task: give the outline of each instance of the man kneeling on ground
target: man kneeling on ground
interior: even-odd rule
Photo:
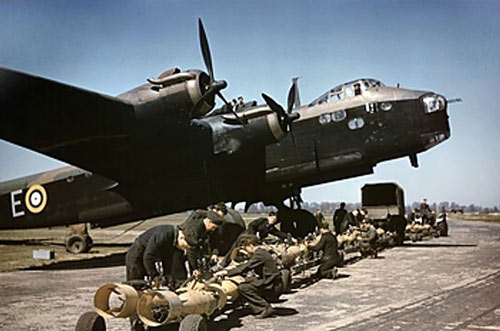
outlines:
[[[315,275],[312,276],[315,278],[328,278],[333,279],[337,276],[337,271],[336,267],[341,265],[342,259],[338,251],[338,245],[337,240],[335,236],[329,229],[327,224],[323,224],[320,228],[320,238],[319,242],[314,245],[309,245],[308,249],[312,251],[323,251],[323,254],[321,258],[320,265]]]
[[[250,258],[246,263],[242,263],[238,267],[228,270],[221,271],[215,274],[217,276],[224,276],[222,275],[232,276],[247,272],[247,276],[244,282],[238,285],[239,293],[242,299],[248,303],[256,318],[266,318],[273,314],[273,310],[269,301],[277,298],[281,292],[281,275],[274,260],[269,252],[257,246],[259,241],[256,236],[250,235],[241,240],[241,247],[249,254]]]

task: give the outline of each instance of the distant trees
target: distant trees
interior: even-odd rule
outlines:
[[[454,202],[443,201],[438,203],[434,202],[430,204],[431,210],[440,211],[444,209],[447,211],[455,210],[456,211],[462,211],[468,213],[498,213],[500,205],[492,207],[484,207],[473,204],[465,205],[461,205]],[[318,208],[324,213],[333,213],[339,206],[341,202],[302,202],[302,208],[314,213]],[[249,212],[252,213],[267,213],[271,211],[276,211],[276,208],[272,206],[266,206],[262,203],[255,203],[250,207]],[[360,202],[352,203],[346,202],[346,210],[353,210],[361,207]],[[408,214],[414,209],[420,207],[420,202],[413,202],[405,207]]]

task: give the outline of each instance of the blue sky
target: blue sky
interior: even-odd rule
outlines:
[[[500,87],[500,2],[496,1],[180,1],[149,0],[125,1],[32,1],[0,1],[0,66],[12,68],[110,95],[117,95],[172,67],[204,69],[199,49],[197,19],[202,16],[210,43],[216,76],[229,82],[229,86],[223,93],[228,97],[242,96],[262,102],[260,95],[263,91],[284,104],[291,77],[300,76],[299,87],[304,104],[335,85],[361,77],[378,78],[388,85],[400,83],[402,87],[435,91],[449,98],[462,97],[463,103],[450,105],[451,139],[419,156],[420,168],[413,169],[406,158],[380,163],[375,169],[375,174],[304,189],[304,199],[310,201],[360,201],[360,186],[367,182],[396,181],[405,189],[407,201],[417,201],[425,197],[432,201],[454,201],[461,204],[477,204],[485,206],[500,206],[500,113],[498,107],[498,91]],[[0,181],[53,168],[60,163],[0,141]]]

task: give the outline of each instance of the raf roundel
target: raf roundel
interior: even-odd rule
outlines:
[[[34,214],[37,214],[43,211],[47,203],[47,194],[45,188],[42,186],[37,184],[30,187],[27,192],[25,196],[25,204],[29,211]]]

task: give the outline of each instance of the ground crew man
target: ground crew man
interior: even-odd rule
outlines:
[[[172,269],[174,256],[178,254],[182,256],[189,247],[184,234],[179,228],[173,225],[162,225],[151,228],[136,238],[126,255],[126,276],[127,280],[142,279],[147,275],[157,283],[160,275],[159,271],[156,269],[155,262],[162,262],[163,266],[163,272],[165,276],[171,276],[174,271]]]
[[[126,280],[143,280],[147,275],[151,278],[153,287],[158,287],[160,276],[165,276],[167,280],[173,287],[177,287],[176,282],[182,281],[186,274],[184,263],[184,252],[189,246],[182,231],[177,226],[171,225],[162,225],[151,228],[136,238],[126,255]],[[138,320],[137,315],[133,314],[130,318],[132,330],[137,330],[141,329]],[[155,264],[157,262],[161,262],[163,269],[163,275],[158,271]]]
[[[219,225],[223,224],[224,220],[218,213],[212,211],[200,210],[196,210],[178,227],[184,232],[186,240],[191,247],[187,251],[187,257],[192,274],[197,277],[200,275],[202,253],[210,250],[208,246],[209,234],[210,233],[216,230]]]
[[[431,223],[432,215],[432,211],[427,202],[429,201],[425,198],[424,198],[421,203],[419,208],[423,223],[426,224]]]
[[[363,238],[359,244],[360,246],[360,252],[363,257],[370,256],[376,259],[377,255],[377,246],[376,248],[377,234],[376,229],[369,219],[367,218],[362,221],[360,229],[363,234]]]
[[[287,234],[277,229],[275,225],[278,221],[277,214],[274,212],[270,212],[267,217],[258,218],[249,223],[246,233],[255,235],[261,240],[266,238],[270,234],[285,240],[288,236]]]
[[[320,209],[317,209],[314,215],[316,219],[317,225],[318,230],[322,228],[323,227],[323,223],[327,222],[326,221],[325,217],[322,213]]]
[[[335,234],[337,235],[341,234],[341,225],[347,213],[347,211],[345,208],[345,203],[341,202],[339,208],[335,210],[333,218],[333,222],[335,230]]]
[[[239,294],[247,303],[257,318],[266,318],[273,314],[273,310],[270,301],[278,298],[282,288],[281,278],[281,274],[274,260],[269,252],[257,246],[259,239],[255,236],[247,236],[242,241],[240,247],[247,252],[250,258],[247,262],[241,264],[237,267],[229,270],[224,270],[215,274],[215,276],[221,276],[225,275],[230,276],[238,275],[246,272],[247,274],[244,282],[238,285]]]
[[[236,106],[236,111],[238,111],[242,110],[245,106],[244,100],[242,96],[238,96]]]
[[[350,227],[358,227],[360,226],[360,222],[364,219],[365,213],[361,210],[357,209],[347,213],[347,214],[344,218],[341,224],[340,229],[341,233],[343,233]]]
[[[341,257],[338,251],[338,243],[334,234],[328,229],[328,225],[324,224],[322,228],[320,228],[320,240],[314,245],[308,245],[308,249],[315,252],[320,251],[324,251],[320,261],[320,266],[317,271],[313,278],[328,278],[332,279],[336,277],[337,271],[335,267],[340,266],[341,262]]]

